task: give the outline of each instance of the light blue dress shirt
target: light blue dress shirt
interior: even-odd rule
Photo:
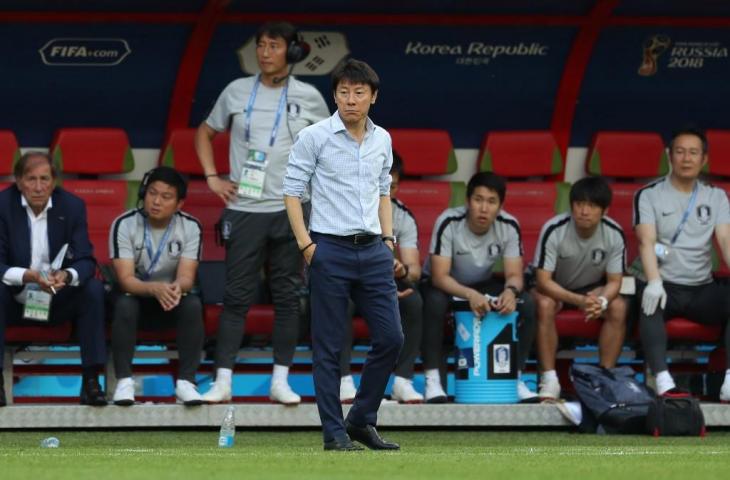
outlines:
[[[382,234],[378,213],[380,197],[389,197],[391,179],[390,172],[393,160],[391,138],[387,131],[367,119],[365,136],[360,144],[349,134],[337,112],[330,117],[303,129],[299,134],[290,152],[284,184],[284,195],[301,198],[310,185],[312,210],[309,225],[311,231],[342,236],[357,234]]]

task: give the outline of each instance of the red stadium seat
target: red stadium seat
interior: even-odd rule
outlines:
[[[82,198],[86,202],[89,237],[94,248],[94,253],[98,262],[102,264],[109,263],[110,259],[108,250],[110,225],[114,219],[132,206],[136,199],[136,191],[130,191],[130,186],[126,181],[108,180],[73,180],[63,180],[62,187],[66,190]]]
[[[5,341],[8,343],[22,343],[26,342],[41,343],[67,343],[71,340],[73,323],[67,322],[62,324],[49,326],[44,325],[40,326],[28,325],[30,326],[24,326],[15,325],[7,327],[5,334]]]
[[[556,328],[560,337],[569,337],[585,339],[596,339],[599,337],[602,321],[586,321],[584,313],[577,309],[565,309],[560,311],[556,319]]]
[[[12,175],[13,164],[20,158],[20,152],[17,140],[15,134],[9,130],[0,130],[0,176],[7,176]]]
[[[600,175],[617,178],[638,178],[645,179],[665,175],[668,171],[668,159],[661,136],[652,132],[621,132],[603,131],[595,134],[588,154],[586,168],[587,172],[593,175]]]
[[[568,199],[569,185],[561,182],[508,182],[504,208],[508,212],[517,218],[520,224],[524,252],[523,259],[526,264],[532,261],[540,231],[545,222],[560,212],[568,211]]]
[[[534,131],[499,131],[489,132],[483,139],[477,167],[478,171],[492,171],[504,177],[511,178],[541,177],[546,179],[557,180],[559,175],[563,170],[563,159],[554,136],[551,131],[536,130]]]
[[[190,175],[203,175],[204,173],[199,161],[195,150],[194,141],[196,129],[190,128],[173,130],[165,145],[161,151],[160,164],[172,167],[183,173]],[[215,136],[213,142],[213,146],[216,169],[219,174],[225,174],[229,173],[229,149],[230,135],[228,131]]]
[[[447,130],[425,129],[389,129],[392,140],[393,150],[403,159],[404,174],[408,176],[425,176],[442,175],[454,173],[458,169],[453,145]]]
[[[666,322],[666,326],[667,336],[669,340],[678,340],[696,342],[703,342],[714,343],[720,338],[723,331],[723,325],[705,325],[683,318],[673,318]]]
[[[55,164],[60,171],[66,173],[89,174],[114,174],[131,172],[134,167],[134,160],[127,135],[124,130],[115,128],[64,128],[56,131],[50,150]]]
[[[479,171],[491,171],[508,179],[504,209],[516,217],[520,224],[524,249],[523,259],[526,264],[532,261],[537,240],[543,224],[556,214],[567,210],[567,193],[569,189],[567,184],[555,181],[563,170],[563,160],[553,134],[549,131],[497,131],[486,134],[482,144],[479,165]]]
[[[730,177],[730,130],[708,130],[706,134],[708,142],[708,149],[709,155],[708,170],[711,176],[726,177]]]
[[[223,201],[209,189],[205,181],[199,180],[190,180],[188,186],[187,197],[183,206],[183,210],[197,218],[202,223],[203,243],[202,256],[204,260],[224,260],[225,256],[225,248],[216,243],[216,237],[215,226],[218,222],[224,207]]]
[[[434,223],[439,215],[447,208],[464,205],[466,189],[464,184],[460,182],[422,181],[404,180],[400,182],[397,196],[413,214],[416,219],[418,231],[419,252],[422,262],[428,255]]]

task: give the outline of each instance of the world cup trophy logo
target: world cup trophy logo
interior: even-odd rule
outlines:
[[[665,35],[654,35],[646,40],[643,45],[643,59],[637,73],[642,76],[653,76],[657,71],[658,66],[657,61],[660,55],[666,51],[671,44],[671,39]]]

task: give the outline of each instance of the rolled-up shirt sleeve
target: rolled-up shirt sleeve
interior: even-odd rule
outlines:
[[[312,134],[305,129],[299,133],[295,142],[290,151],[286,173],[284,180],[283,187],[284,195],[301,198],[306,192],[316,164],[316,143]]]

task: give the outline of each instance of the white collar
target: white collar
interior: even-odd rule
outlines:
[[[46,215],[48,210],[53,207],[52,197],[49,197],[48,201],[46,205],[37,217],[28,203],[24,195],[21,192],[21,204],[29,213],[33,215],[34,218],[38,218],[42,217]]]

